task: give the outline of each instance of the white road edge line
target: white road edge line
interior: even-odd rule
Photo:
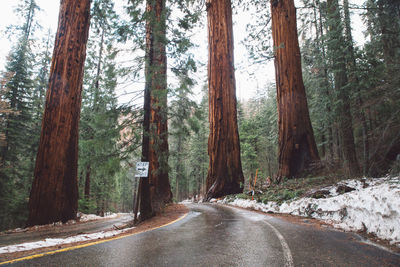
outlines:
[[[286,241],[282,235],[273,225],[268,222],[264,220],[262,221],[269,226],[274,232],[280,241],[282,247],[285,260],[285,267],[294,267],[293,257],[292,256],[291,251]]]
[[[280,242],[282,247],[285,260],[285,267],[294,267],[294,263],[291,251],[285,239],[281,233],[270,223],[265,220],[260,220],[263,222],[272,229],[278,238]],[[232,206],[228,205],[224,205],[225,207],[229,207],[237,210],[241,210],[239,208]],[[249,212],[248,209],[247,212]]]

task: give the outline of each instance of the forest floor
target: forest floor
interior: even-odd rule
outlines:
[[[41,226],[43,227],[32,227],[22,232],[19,230],[0,234],[0,263],[15,259],[44,253],[51,254],[51,252],[62,250],[70,250],[75,248],[88,246],[94,243],[101,243],[106,241],[144,232],[167,225],[185,215],[189,211],[186,206],[179,204],[173,204],[166,207],[162,213],[150,219],[140,223],[132,227],[133,214],[120,214],[111,218],[93,220],[75,223]]]
[[[278,215],[293,220],[298,216],[303,217],[302,221],[305,217],[319,220],[325,224],[341,230],[356,232],[373,242],[388,248],[393,251],[400,252],[400,213],[400,177],[368,178],[344,180],[322,177],[286,180],[279,184],[272,184],[260,190],[255,190],[254,195],[250,192],[229,196],[219,200],[212,200],[215,202]]]

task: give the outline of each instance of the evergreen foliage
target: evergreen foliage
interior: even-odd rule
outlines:
[[[193,131],[189,141],[189,155],[185,164],[188,170],[188,178],[189,182],[187,187],[187,197],[191,196],[196,197],[197,195],[197,200],[206,194],[205,190],[207,173],[209,163],[209,159],[207,151],[207,146],[209,133],[208,110],[208,94],[205,86],[202,93],[203,96],[200,103],[197,106],[193,113],[192,122],[192,127]]]
[[[398,100],[400,96],[400,79],[398,74],[400,70],[400,3],[397,1],[385,0],[367,0],[364,5],[366,9],[364,13],[364,22],[367,26],[367,30],[365,33],[367,41],[359,55],[359,73],[362,84],[363,109],[366,114],[368,129],[369,127],[368,137],[370,145],[369,164],[367,169],[367,173],[372,176],[379,175],[386,172],[391,164],[395,164],[396,157],[400,152],[400,104]]]
[[[197,151],[194,153],[201,153],[195,161],[191,160],[192,153],[193,149],[201,149],[201,147],[191,147],[199,144],[195,142],[204,134],[204,104],[199,107],[194,101],[190,99],[191,89],[193,81],[187,78],[181,81],[181,86],[175,92],[174,100],[171,102],[170,115],[170,165],[172,190],[174,194],[175,200],[179,201],[198,194],[202,186],[202,177],[199,176],[203,170],[201,165],[205,160],[201,157],[205,155],[205,151]]]
[[[156,151],[157,159],[154,166],[157,170],[150,170],[156,175],[162,176],[167,175],[172,179],[176,188],[184,173],[181,163],[183,145],[185,135],[188,131],[185,125],[189,123],[190,110],[194,103],[189,100],[190,88],[194,85],[190,77],[191,72],[196,71],[196,65],[190,50],[194,46],[189,39],[194,25],[198,20],[199,12],[192,12],[193,1],[170,1],[162,7],[162,12],[157,19],[155,1],[146,1],[147,9],[145,11],[145,1],[131,1],[127,9],[131,21],[119,29],[123,40],[133,40],[135,49],[141,49],[146,53],[143,59],[140,53],[133,61],[145,66],[145,91],[149,96],[150,105],[149,110],[143,112],[151,112],[151,118],[157,118],[162,121],[151,121],[149,127],[149,133],[145,132],[143,136],[150,139],[150,157],[153,157],[152,151]],[[176,136],[178,144],[171,144],[172,151],[165,150],[165,133],[161,133],[160,127],[165,124],[167,119],[172,120],[172,127],[176,126],[178,121],[182,119],[184,123],[179,124],[178,129],[170,131],[173,141]],[[164,55],[161,55],[163,46],[165,46],[168,59],[168,70],[173,74],[172,79],[178,85],[177,88],[167,88],[166,79],[163,68],[167,69],[161,62]],[[130,68],[128,73],[135,79],[141,75],[136,71],[144,68]],[[168,93],[173,98],[172,102],[173,106],[169,111],[166,104]],[[149,153],[144,143],[142,159]],[[173,170],[174,177],[168,175],[169,170]],[[157,188],[153,190],[157,194],[162,189]],[[147,48],[142,40],[146,40]],[[167,166],[170,162],[174,166]],[[146,114],[143,119],[146,123]],[[171,160],[167,161],[170,156]]]
[[[91,29],[87,59],[86,61],[80,130],[79,150],[80,186],[81,190],[80,209],[83,212],[95,213],[103,215],[105,211],[112,210],[117,201],[117,174],[121,168],[119,146],[120,132],[119,121],[120,111],[118,107],[115,90],[117,85],[117,69],[115,60],[117,53],[115,46],[115,31],[118,19],[111,0],[98,0],[93,2],[91,14]]]
[[[325,165],[329,171],[333,171],[345,161],[342,151],[346,147],[339,138],[339,119],[336,114],[344,110],[352,114],[352,124],[357,156],[361,164],[363,175],[372,176],[385,174],[399,152],[398,119],[398,104],[387,100],[398,98],[397,92],[399,87],[398,76],[390,73],[399,67],[399,39],[398,35],[399,27],[398,4],[388,1],[365,1],[364,6],[356,6],[345,0],[343,6],[339,5],[336,12],[340,12],[334,17],[328,17],[326,2],[313,0],[314,1],[304,1],[304,5],[312,8],[301,11],[302,17],[305,22],[302,36],[304,40],[302,50],[304,74],[306,86],[310,100],[310,112],[321,154],[325,160]],[[365,33],[365,43],[360,46],[355,46],[352,36],[352,26],[351,12],[355,10],[362,13],[367,31]],[[346,71],[347,79],[342,91],[349,97],[350,108],[343,108],[343,103],[334,87],[337,82],[334,77],[338,72],[338,64],[342,64],[341,70]],[[339,38],[331,35],[339,34],[328,30],[329,25],[338,25],[339,22],[343,27],[337,29],[343,37]],[[390,51],[390,61],[385,55],[385,40],[391,44],[386,46]],[[384,18],[392,18],[390,25]],[[386,26],[391,29],[384,34]],[[333,58],[337,61],[334,66]],[[337,62],[340,57],[342,62]],[[390,62],[389,68],[386,62]],[[311,17],[310,21],[306,20]]]
[[[243,168],[245,179],[245,190],[249,187],[250,183],[253,187],[254,177],[258,168],[257,181],[261,184],[266,181],[267,177],[271,178],[275,176],[277,169],[277,144],[278,136],[277,119],[276,94],[275,85],[271,84],[265,93],[260,92],[257,98],[251,99],[248,102],[242,103],[239,109],[239,118],[238,120],[241,146],[241,155]]]
[[[35,90],[34,53],[32,52],[33,34],[37,26],[35,18],[36,13],[39,9],[34,0],[25,0],[20,2],[16,10],[17,14],[24,19],[23,25],[12,25],[8,28],[15,32],[17,40],[10,53],[5,68],[5,72],[2,74],[4,83],[2,85],[2,99],[9,108],[11,112],[2,113],[2,123],[4,127],[2,130],[4,141],[1,148],[0,181],[0,188],[2,197],[0,205],[0,229],[7,228],[14,226],[22,226],[26,219],[27,215],[27,202],[33,173],[32,160],[32,155],[36,154],[36,149],[35,145],[38,141],[38,137],[40,132],[35,126],[35,120],[34,116],[41,113],[41,107],[32,105],[36,99]]]

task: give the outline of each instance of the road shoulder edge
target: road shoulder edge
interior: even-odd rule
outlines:
[[[59,247],[49,247],[43,248],[47,251],[40,253],[35,253],[31,255],[13,258],[12,254],[16,254],[11,252],[8,256],[8,259],[2,261],[0,258],[0,266],[14,263],[27,260],[31,260],[37,258],[55,254],[73,250],[87,247],[112,241],[155,230],[168,226],[184,219],[188,214],[189,210],[186,206],[182,205],[184,208],[177,218],[175,218],[171,221],[165,222],[159,225],[149,223],[151,220],[141,223],[141,227],[133,228],[132,231],[128,231],[115,236],[95,241],[89,241],[78,243],[74,243],[66,244],[66,247],[60,249]],[[31,254],[35,250],[23,251],[27,254]],[[156,220],[160,218],[166,216],[161,215],[153,218]],[[139,230],[136,229],[139,228]]]

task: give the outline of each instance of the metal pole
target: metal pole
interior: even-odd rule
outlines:
[[[143,177],[140,177],[138,190],[137,197],[135,204],[134,211],[134,222],[136,225],[137,221],[137,215],[139,207],[140,197],[141,192],[142,182]]]

